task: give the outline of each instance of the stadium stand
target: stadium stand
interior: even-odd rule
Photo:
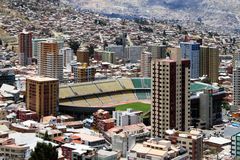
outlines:
[[[143,81],[143,88],[151,88],[151,79],[147,78],[149,79],[144,78]]]
[[[72,89],[67,86],[62,86],[64,87],[60,87],[59,94],[59,98],[61,99],[69,97],[73,97],[77,95],[71,90]]]
[[[74,92],[75,93],[80,96],[85,95],[95,94],[100,93],[100,91],[96,86],[94,83],[82,83],[84,84],[79,84],[70,86],[70,87]]]
[[[138,89],[136,88],[143,88],[142,81],[142,79],[137,78],[139,79],[134,78],[133,80],[132,78],[132,82],[134,86],[134,88]]]
[[[79,107],[88,109],[98,107],[106,107],[113,106],[119,104],[125,103],[136,102],[140,100],[150,100],[150,87],[149,89],[151,83],[150,78],[132,78],[134,79],[126,78],[118,78],[120,79],[107,80],[90,82],[86,83],[79,83],[73,84],[69,86],[60,86],[59,100],[59,104],[60,108],[69,107],[69,111],[76,107],[76,108],[80,108]]]
[[[136,89],[141,88],[139,89],[147,88],[145,89],[150,89],[151,87],[151,79],[149,78],[134,78],[133,77],[132,82],[135,88]]]
[[[99,99],[99,98],[94,95],[90,95],[92,96],[88,96],[84,97],[89,105],[93,107],[96,106],[103,106],[103,104]]]
[[[145,93],[142,91],[136,91],[136,96],[137,94],[138,99],[143,100],[143,99],[147,99],[147,97],[146,93]]]
[[[147,99],[151,99],[151,91],[149,90],[146,91]]]
[[[126,102],[127,101],[127,97],[126,99],[125,95],[123,95],[123,94],[119,92],[120,93],[113,93],[112,92],[111,97],[115,103],[116,104],[117,103]]]
[[[122,94],[125,95],[126,99],[129,101],[137,101],[138,100],[134,93],[131,91],[127,91]]]
[[[134,89],[134,86],[131,80],[131,79],[124,78],[126,79],[120,78],[122,79],[118,79],[119,83],[123,86],[124,89]]]
[[[111,104],[113,104],[113,101],[110,96],[111,95],[105,94],[101,95],[98,95],[99,100],[104,104],[106,105]]]
[[[81,98],[80,98],[77,100],[72,101],[73,105],[76,106],[88,106],[89,107],[90,106],[86,101],[85,99]]]
[[[63,102],[60,104],[67,106],[73,106],[74,105],[72,101],[67,101],[69,102]]]
[[[98,83],[95,83],[98,88],[103,92],[112,92],[124,90],[122,86],[120,85],[118,81],[114,80],[115,81],[104,81],[106,82],[102,81]]]

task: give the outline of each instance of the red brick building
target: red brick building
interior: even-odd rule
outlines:
[[[30,120],[38,121],[39,119],[36,113],[37,112],[34,112],[30,110],[21,109],[23,110],[18,110],[17,113],[17,118],[21,120],[21,121],[25,121]]]
[[[100,120],[97,126],[100,132],[104,132],[107,131],[115,126],[115,122],[113,118],[109,118],[111,119]]]
[[[32,58],[32,37],[33,37],[31,32],[29,32],[23,31],[25,32],[21,32],[18,36],[19,46],[19,50],[20,64],[25,66],[29,64],[31,64]]]
[[[105,111],[101,109],[97,111],[98,112],[93,113],[93,126],[98,129],[99,129],[98,126],[100,121],[102,120],[109,119],[111,117],[109,112],[107,111]]]

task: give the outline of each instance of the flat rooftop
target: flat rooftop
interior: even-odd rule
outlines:
[[[54,146],[56,146],[58,145],[52,142],[46,141],[43,140],[43,139],[36,137],[36,134],[34,133],[26,133],[14,132],[9,134],[9,138],[14,138],[15,140],[16,145],[23,145],[28,146],[31,148],[29,149],[34,149],[35,145],[36,147],[37,142],[41,142],[50,143]]]
[[[149,147],[144,147],[143,144],[140,144],[138,143],[130,150],[135,152],[137,153],[144,154],[148,154],[162,157],[166,157],[168,153],[168,151],[153,149]]]
[[[211,137],[207,140],[205,141],[208,142],[220,145],[226,145],[231,143],[231,140],[221,137]]]
[[[219,87],[211,85],[206,83],[198,82],[193,82],[195,83],[191,83],[190,88],[190,92],[197,92],[202,91],[206,89],[210,89],[217,90],[219,89]]]
[[[106,140],[102,137],[99,137],[95,136],[82,133],[78,133],[80,134],[74,134],[80,137],[82,139],[80,140],[86,141],[93,142]]]
[[[27,78],[27,79],[40,82],[53,81],[58,81],[58,79],[46,77],[42,77],[36,76],[38,77],[31,77]]]

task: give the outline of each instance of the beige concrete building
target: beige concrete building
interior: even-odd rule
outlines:
[[[79,66],[73,67],[74,79],[75,82],[88,82],[93,81],[95,80],[96,68],[92,67],[88,67],[85,65],[81,66]]]
[[[26,82],[26,103],[27,109],[29,109],[35,112],[36,112],[40,119],[43,116],[56,115],[57,113],[58,104],[59,90],[59,82],[57,79],[42,77],[31,77],[33,78],[28,78]]]
[[[116,64],[116,59],[115,54],[116,53],[112,52],[105,51],[101,53],[102,61],[102,62],[106,62],[114,64]]]
[[[239,77],[240,73],[240,67],[239,65],[235,65],[235,68],[233,70],[233,99],[234,105],[238,108],[240,108],[240,75]]]
[[[158,137],[163,138],[166,130],[170,129],[185,130],[189,130],[190,120],[190,60],[181,60],[181,54],[179,48],[174,48],[169,51],[171,54],[171,58],[161,59],[157,59],[152,61],[152,91],[151,121],[151,137]]]
[[[144,77],[150,77],[151,75],[151,66],[152,54],[149,52],[143,52],[141,55],[141,76]]]
[[[218,72],[220,60],[219,59],[219,52],[218,48],[214,47],[202,46],[200,48],[200,68],[199,73],[200,71],[200,76],[208,75],[207,76],[211,82],[218,82],[218,78],[219,74]]]
[[[189,159],[189,157],[186,149],[183,151],[179,146],[173,145],[172,146],[171,141],[163,140],[158,141],[155,139],[151,139],[147,141],[140,144],[140,143],[135,144],[134,147],[131,148],[128,154],[128,160],[141,160],[145,159],[160,160],[168,159],[179,160]],[[181,150],[182,152],[182,153],[180,152]]]
[[[148,48],[148,52],[152,53],[152,58],[155,59],[159,59],[166,58],[167,50],[167,46],[165,45],[155,44],[151,44],[153,45],[149,45]]]
[[[181,132],[173,130],[170,130],[166,131],[165,139],[170,140],[172,143],[173,144],[180,146],[181,146],[187,150],[189,155],[189,158],[192,160],[202,160],[203,156],[203,137],[201,133],[201,131],[196,130],[192,130],[189,132]]]
[[[39,75],[52,78],[56,78],[60,80],[61,82],[63,79],[63,54],[59,52],[60,48],[61,48],[61,44],[57,42],[53,41],[48,41],[46,42],[42,42],[41,45],[41,52],[38,58],[38,69]]]
[[[37,130],[36,133],[36,137],[38,137],[44,139],[45,134],[47,133],[48,136],[50,140],[52,140],[56,137],[59,137],[63,135],[63,133],[59,130],[55,129],[51,129],[47,130],[48,129],[44,129],[40,130]]]
[[[74,59],[74,54],[72,49],[67,47],[63,48],[60,50],[60,52],[63,56],[63,63],[64,67],[66,67],[71,64],[71,63]]]
[[[76,54],[77,58],[77,61],[83,64],[83,63],[87,63],[85,64],[89,65],[89,51],[86,49],[81,49],[83,50],[78,50]]]
[[[233,54],[233,58],[232,63],[233,69],[237,66],[239,66],[240,62],[239,64],[240,60],[240,49],[236,50],[235,50]]]
[[[15,144],[15,140],[11,138],[0,138],[0,159],[19,160],[25,160],[29,158],[30,152],[30,147],[25,145],[17,145]]]

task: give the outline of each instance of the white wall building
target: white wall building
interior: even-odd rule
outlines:
[[[124,126],[131,125],[135,124],[142,123],[141,112],[134,112],[133,110],[129,109],[126,111],[113,111],[113,117],[116,121],[116,126]]]
[[[60,50],[60,54],[64,55],[63,56],[63,63],[64,67],[67,67],[74,59],[74,54],[72,49],[68,47],[65,47]]]
[[[48,40],[46,39],[33,39],[32,42],[32,50],[33,58],[36,58],[36,60],[41,52],[41,44],[40,46],[41,42],[44,42]]]
[[[61,54],[56,55],[54,54],[47,54],[46,61],[47,59],[47,66],[46,74],[45,76],[47,77],[60,79],[58,80],[61,81],[63,80],[63,55]]]
[[[126,55],[127,61],[129,61],[131,63],[137,63],[141,58],[141,54],[143,51],[143,47],[141,46],[130,46],[126,47]]]
[[[124,47],[121,45],[109,45],[106,49],[107,51],[114,52],[116,57],[116,58],[120,58],[123,59],[124,57],[123,53],[124,55],[123,51],[124,53]]]
[[[187,59],[189,59],[191,63],[190,62],[191,68],[190,66],[191,72],[191,78],[193,79],[197,79],[199,78],[200,58],[200,44],[195,42],[181,42],[180,45],[182,54],[182,58]]]
[[[153,45],[149,45],[148,48],[148,52],[152,53],[152,57],[153,59],[157,59],[166,58],[166,50],[167,46],[165,45],[155,44],[151,44]]]

